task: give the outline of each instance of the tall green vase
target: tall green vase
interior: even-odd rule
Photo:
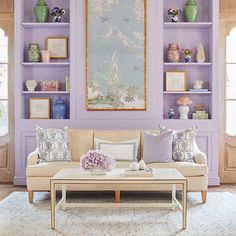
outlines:
[[[184,14],[187,22],[196,22],[198,14],[198,10],[199,12],[198,6],[195,0],[188,0],[185,6],[184,10]]]
[[[46,0],[38,0],[34,9],[35,17],[36,17],[36,21],[40,23],[44,23],[47,22],[48,18],[48,15],[49,9],[46,2],[44,1]]]

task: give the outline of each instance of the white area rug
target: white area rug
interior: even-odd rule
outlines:
[[[73,202],[111,202],[112,208],[81,208],[69,209],[65,211],[61,210],[57,212],[56,230],[50,230],[50,202],[48,193],[36,193],[34,199],[34,204],[28,204],[27,192],[15,192],[7,198],[0,202],[0,236],[45,236],[49,235],[78,236],[107,236],[129,236],[133,235],[138,236],[167,236],[176,235],[199,236],[236,236],[236,197],[228,193],[208,193],[208,200],[206,204],[201,204],[201,193],[188,193],[188,216],[187,229],[182,231],[181,215],[180,211],[165,210],[158,208],[117,208],[113,206],[114,196],[112,193],[73,193],[68,196],[68,201]],[[151,193],[146,194],[142,193],[131,193],[127,194],[122,194],[122,202],[161,202],[171,197],[169,194]]]

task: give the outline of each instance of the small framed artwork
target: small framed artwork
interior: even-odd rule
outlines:
[[[166,91],[172,92],[171,91],[175,92],[182,91],[186,91],[186,72],[184,71],[166,71]]]
[[[32,119],[50,119],[50,98],[29,98],[29,118]]]
[[[50,54],[50,58],[55,59],[64,59],[68,58],[68,38],[64,37],[48,37],[46,40],[46,50],[48,50]]]

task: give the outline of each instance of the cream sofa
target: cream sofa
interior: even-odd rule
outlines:
[[[27,182],[27,187],[29,198],[29,202],[33,203],[33,193],[36,191],[50,191],[50,178],[63,168],[80,168],[80,157],[89,150],[94,149],[94,139],[97,138],[105,140],[109,140],[115,142],[123,141],[133,139],[140,139],[138,154],[139,160],[142,156],[143,148],[143,131],[130,130],[122,131],[112,130],[114,131],[80,130],[70,130],[71,138],[72,162],[56,162],[38,163],[38,155],[37,151],[30,153],[28,157],[26,170]],[[208,171],[206,155],[200,151],[196,143],[194,144],[194,156],[197,163],[183,162],[159,163],[154,163],[147,165],[153,168],[175,168],[183,174],[188,180],[188,191],[201,191],[202,195],[202,200],[205,204],[208,182],[208,176],[207,178]],[[130,163],[124,162],[117,162],[116,167],[128,167]],[[89,189],[84,186],[83,190],[97,191],[100,189]],[[162,186],[162,190],[170,190],[170,186]],[[68,188],[74,188],[71,190],[75,190],[76,186],[68,186]],[[116,192],[116,196],[120,194]]]

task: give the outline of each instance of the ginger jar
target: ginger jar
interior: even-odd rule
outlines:
[[[180,52],[178,44],[172,43],[170,44],[169,45],[167,49],[167,61],[170,62],[179,62],[180,58]]]

